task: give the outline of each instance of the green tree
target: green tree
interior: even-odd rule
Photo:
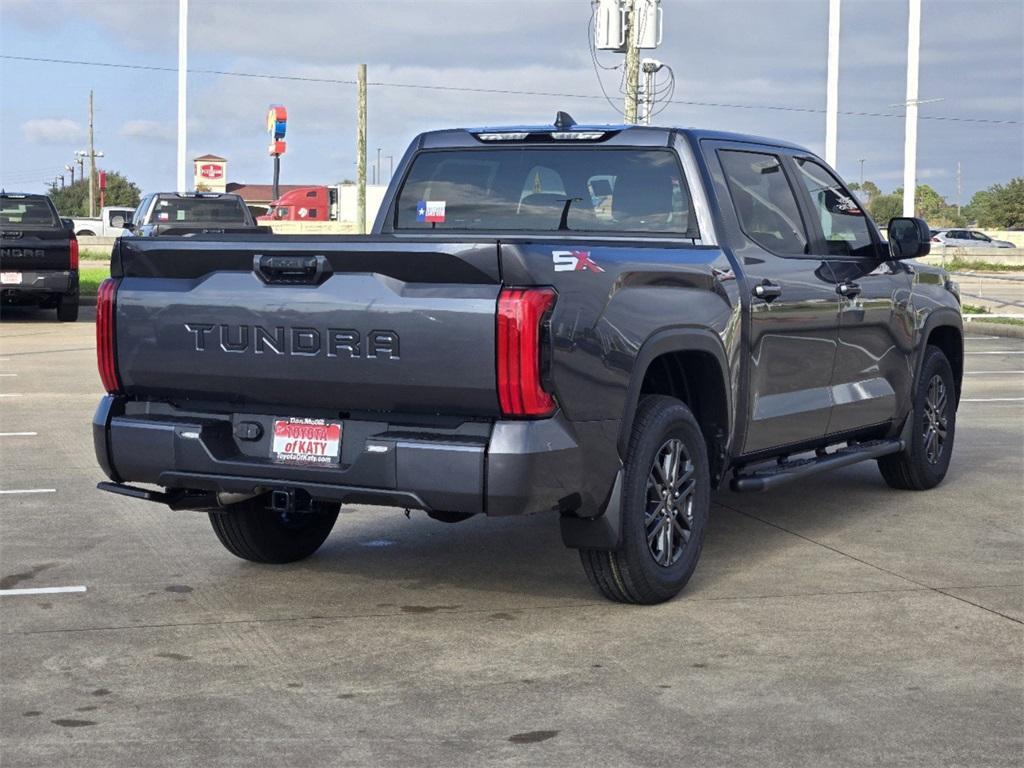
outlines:
[[[1024,226],[1024,177],[1015,177],[1005,184],[996,184],[975,194],[965,209],[967,218],[977,221],[978,226],[1005,229]]]
[[[898,194],[894,193],[887,195],[879,195],[873,198],[869,205],[869,211],[873,219],[880,227],[885,228],[891,218],[902,216],[902,193]]]
[[[940,218],[944,215],[949,206],[943,197],[929,185],[923,184],[916,187],[915,202],[915,215],[930,221]],[[903,193],[903,187],[898,187],[892,194],[902,201]]]
[[[49,194],[61,216],[70,217],[89,216],[89,179],[82,179],[69,186],[61,188],[51,188]],[[136,207],[140,199],[139,187],[118,172],[107,171],[107,188],[105,192],[105,205],[112,206]],[[98,207],[99,192],[97,188],[96,194]],[[100,214],[97,208],[96,215]]]
[[[881,195],[882,193],[879,187],[873,181],[867,180],[863,184],[855,183],[849,185],[852,191],[860,192],[859,196],[865,204],[869,204],[871,200]]]

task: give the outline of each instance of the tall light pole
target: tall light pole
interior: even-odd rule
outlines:
[[[859,159],[860,169],[860,184],[862,191],[864,184],[864,164],[866,160],[865,158]]]
[[[915,211],[918,103],[919,58],[921,13],[921,0],[909,0],[906,106],[903,209],[903,216],[912,217]]]
[[[70,172],[70,182],[73,187],[75,179],[75,174],[74,161],[70,164],[66,164],[64,169]]]
[[[188,16],[188,0],[179,0],[178,53],[178,88],[177,111],[177,191],[183,194],[187,189],[186,162],[186,132],[187,46]]]
[[[829,5],[828,49],[827,66],[826,122],[825,161],[835,169],[837,163],[838,94],[839,64],[840,22],[840,12],[841,0],[830,0]]]

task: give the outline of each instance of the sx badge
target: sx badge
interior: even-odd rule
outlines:
[[[590,252],[582,250],[560,250],[552,252],[553,264],[554,271],[580,271],[603,272],[606,271],[594,262],[590,256]]]

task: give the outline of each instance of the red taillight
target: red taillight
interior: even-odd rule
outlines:
[[[121,389],[117,372],[115,356],[115,299],[118,283],[115,279],[106,279],[100,285],[97,294],[96,339],[98,369],[102,384],[108,393],[116,393]]]
[[[70,249],[69,270],[77,270],[79,267],[79,244],[76,237],[72,237],[70,241]]]
[[[499,294],[497,316],[497,382],[500,406],[503,413],[510,416],[547,416],[555,410],[555,402],[551,395],[544,390],[541,379],[541,329],[545,315],[554,304],[556,297],[554,290],[549,288],[530,288],[526,289],[505,289]]]

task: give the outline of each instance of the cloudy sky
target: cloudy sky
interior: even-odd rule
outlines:
[[[190,69],[189,86],[188,157],[211,152],[229,158],[229,180],[269,184],[271,171],[264,120],[270,102],[289,107],[288,152],[282,163],[282,183],[332,183],[355,175],[355,87],[351,84],[233,76],[227,72],[354,81],[357,63],[368,64],[370,160],[378,147],[397,161],[415,132],[436,127],[551,121],[557,109],[567,110],[580,122],[617,122],[620,71],[601,70],[603,85],[615,103],[604,100],[588,46],[589,0],[382,0],[358,2],[191,0]],[[674,101],[658,117],[660,123],[750,132],[790,139],[823,153],[828,0],[664,0],[665,39],[654,55],[672,67],[677,79]],[[961,162],[964,203],[977,190],[1024,174],[1024,4],[1019,0],[923,0],[920,98],[943,100],[921,106],[918,176],[955,203],[957,161]],[[174,72],[0,59],[0,185],[40,191],[86,143],[88,90],[96,91],[96,148],[106,153],[102,165],[125,173],[145,190],[171,189],[175,180],[176,77]],[[858,180],[862,157],[866,176],[888,191],[902,182],[903,121],[899,104],[905,97],[907,6],[906,0],[843,0],[841,46],[839,170],[850,181]],[[178,4],[172,0],[0,0],[0,55],[175,68]],[[478,93],[423,86],[527,91],[535,94]],[[621,65],[622,56],[604,52],[598,59],[606,68]]]

